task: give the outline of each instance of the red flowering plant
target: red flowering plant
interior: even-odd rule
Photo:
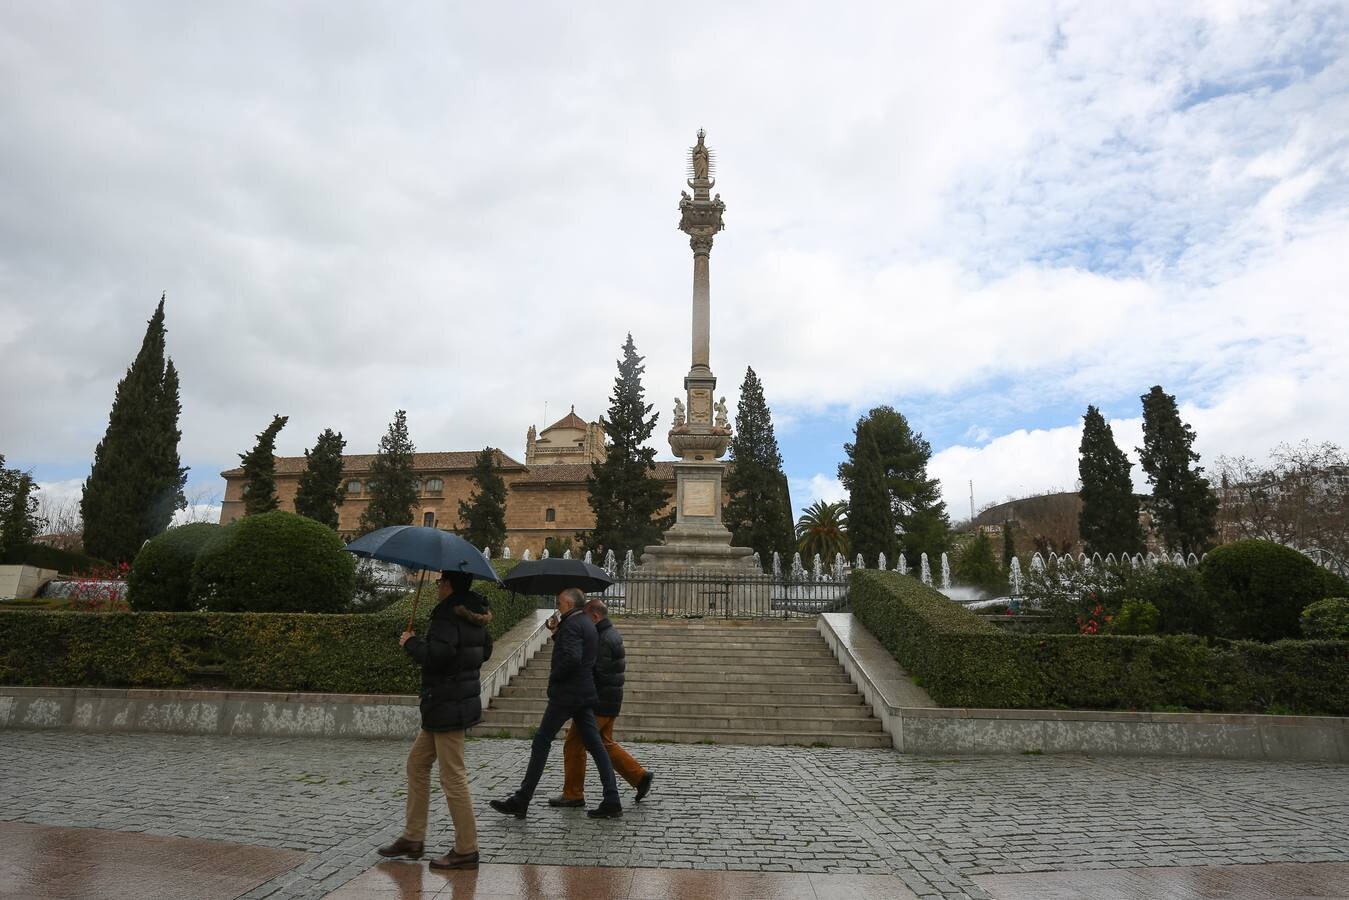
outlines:
[[[115,566],[109,565],[96,566],[84,572],[76,573],[70,580],[71,587],[67,595],[70,607],[77,610],[89,612],[108,612],[127,611],[129,607],[126,598],[126,582],[130,567],[128,563],[123,562]]]
[[[1118,609],[1123,588],[1121,573],[1105,565],[1083,565],[1068,558],[1032,571],[1024,580],[1025,607],[1048,613],[1057,622],[1057,631],[1093,635],[1106,632]]]

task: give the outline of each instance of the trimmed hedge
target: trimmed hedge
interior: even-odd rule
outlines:
[[[1216,609],[1220,635],[1228,638],[1270,641],[1300,636],[1299,616],[1304,608],[1313,602],[1343,593],[1341,580],[1298,551],[1270,541],[1244,540],[1217,547],[1208,553],[1198,569],[1204,592]]]
[[[222,611],[334,613],[346,609],[354,594],[356,557],[343,551],[344,544],[336,532],[321,523],[293,513],[279,510],[241,518],[220,529],[197,555],[192,574],[191,604],[197,608]]]
[[[57,571],[63,575],[69,575],[89,572],[93,570],[109,568],[111,564],[79,552],[65,550],[42,544],[30,544],[18,548],[0,558],[0,564],[9,565],[26,565]]]
[[[1349,640],[1349,597],[1331,597],[1308,605],[1303,611],[1300,618],[1301,627],[1304,635],[1309,638],[1316,639]]]
[[[194,562],[204,546],[221,531],[221,526],[211,523],[191,523],[169,529],[146,542],[133,560],[127,579],[127,599],[131,608],[137,611],[186,611],[192,609],[190,596]]]
[[[1005,708],[1150,709],[1160,707],[1249,712],[1273,711],[1349,715],[1349,641],[1209,642],[1195,636],[1041,635],[1003,632],[916,579],[893,572],[854,571],[849,595],[853,612],[911,674],[919,678],[937,704],[956,707]]]
[[[200,678],[203,667],[222,666],[228,687],[239,689],[357,693],[417,693],[420,672],[397,643],[411,605],[411,596],[387,610],[373,614],[241,613],[83,613],[60,611],[0,611],[0,684],[170,687],[181,686]],[[495,640],[535,609],[532,597],[512,595],[499,587],[475,587],[491,601],[494,617],[489,630]],[[416,629],[423,633],[436,599],[431,593],[418,605]],[[516,563],[512,560],[493,563],[502,574]]]

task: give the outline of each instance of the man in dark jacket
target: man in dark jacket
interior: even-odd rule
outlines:
[[[480,667],[491,657],[492,641],[486,629],[492,618],[487,599],[471,591],[472,577],[469,573],[445,571],[438,584],[439,602],[432,612],[425,639],[408,630],[401,635],[400,645],[422,669],[420,709],[422,727],[409,753],[406,765],[408,781],[405,830],[395,843],[377,850],[381,856],[419,859],[423,854],[429,803],[430,771],[433,762],[438,763],[440,782],[446,798],[456,834],[454,849],[429,863],[435,869],[478,869],[479,847],[464,758],[465,730],[481,719]]]
[[[532,744],[530,761],[520,788],[506,800],[491,800],[490,805],[499,812],[524,818],[547,761],[553,739],[564,724],[569,720],[594,760],[604,788],[604,801],[586,814],[593,818],[620,818],[622,812],[614,771],[599,732],[593,708],[598,699],[594,679],[594,668],[598,651],[598,636],[593,622],[583,610],[584,593],[573,587],[561,592],[558,597],[560,617],[554,631],[554,643],[548,687],[548,703]]]
[[[636,800],[640,802],[650,791],[654,775],[646,770],[621,746],[614,741],[612,735],[614,724],[621,709],[625,676],[625,652],[622,636],[607,615],[607,606],[601,598],[593,598],[586,603],[585,610],[596,628],[599,642],[594,676],[598,698],[594,709],[601,738],[615,771],[636,789]],[[564,788],[562,796],[549,799],[550,805],[557,807],[584,807],[585,753],[578,730],[573,726],[568,732],[564,745]]]

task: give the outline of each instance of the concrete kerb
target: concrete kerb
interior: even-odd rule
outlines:
[[[896,750],[919,755],[1057,753],[1138,756],[1172,756],[1349,763],[1349,718],[1250,714],[950,708],[906,704],[898,698],[913,686],[887,652],[881,660],[869,644],[881,645],[848,613],[821,614],[818,629],[891,737]]]
[[[417,695],[400,695],[105,688],[0,686],[0,729],[46,729],[285,737],[337,737],[405,740],[415,736],[420,726]],[[550,612],[541,609],[516,625],[495,644],[493,656],[481,671],[484,709],[549,638],[544,624]]]

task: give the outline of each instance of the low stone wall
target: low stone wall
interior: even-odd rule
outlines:
[[[1210,713],[1162,713],[1115,711],[940,708],[910,703],[907,698],[921,696],[895,661],[850,613],[832,613],[819,616],[819,630],[900,751],[922,755],[959,754],[1079,753],[1101,755],[1173,756],[1349,763],[1349,718]]]
[[[252,736],[411,739],[420,727],[418,696],[232,691],[174,690],[0,686],[0,729],[19,728]],[[493,655],[481,672],[484,708],[537,652],[549,636],[544,624],[550,612],[541,609],[515,626],[495,644]]]
[[[0,599],[26,599],[35,597],[43,585],[58,575],[56,570],[43,569],[27,565],[2,565],[0,569]]]

